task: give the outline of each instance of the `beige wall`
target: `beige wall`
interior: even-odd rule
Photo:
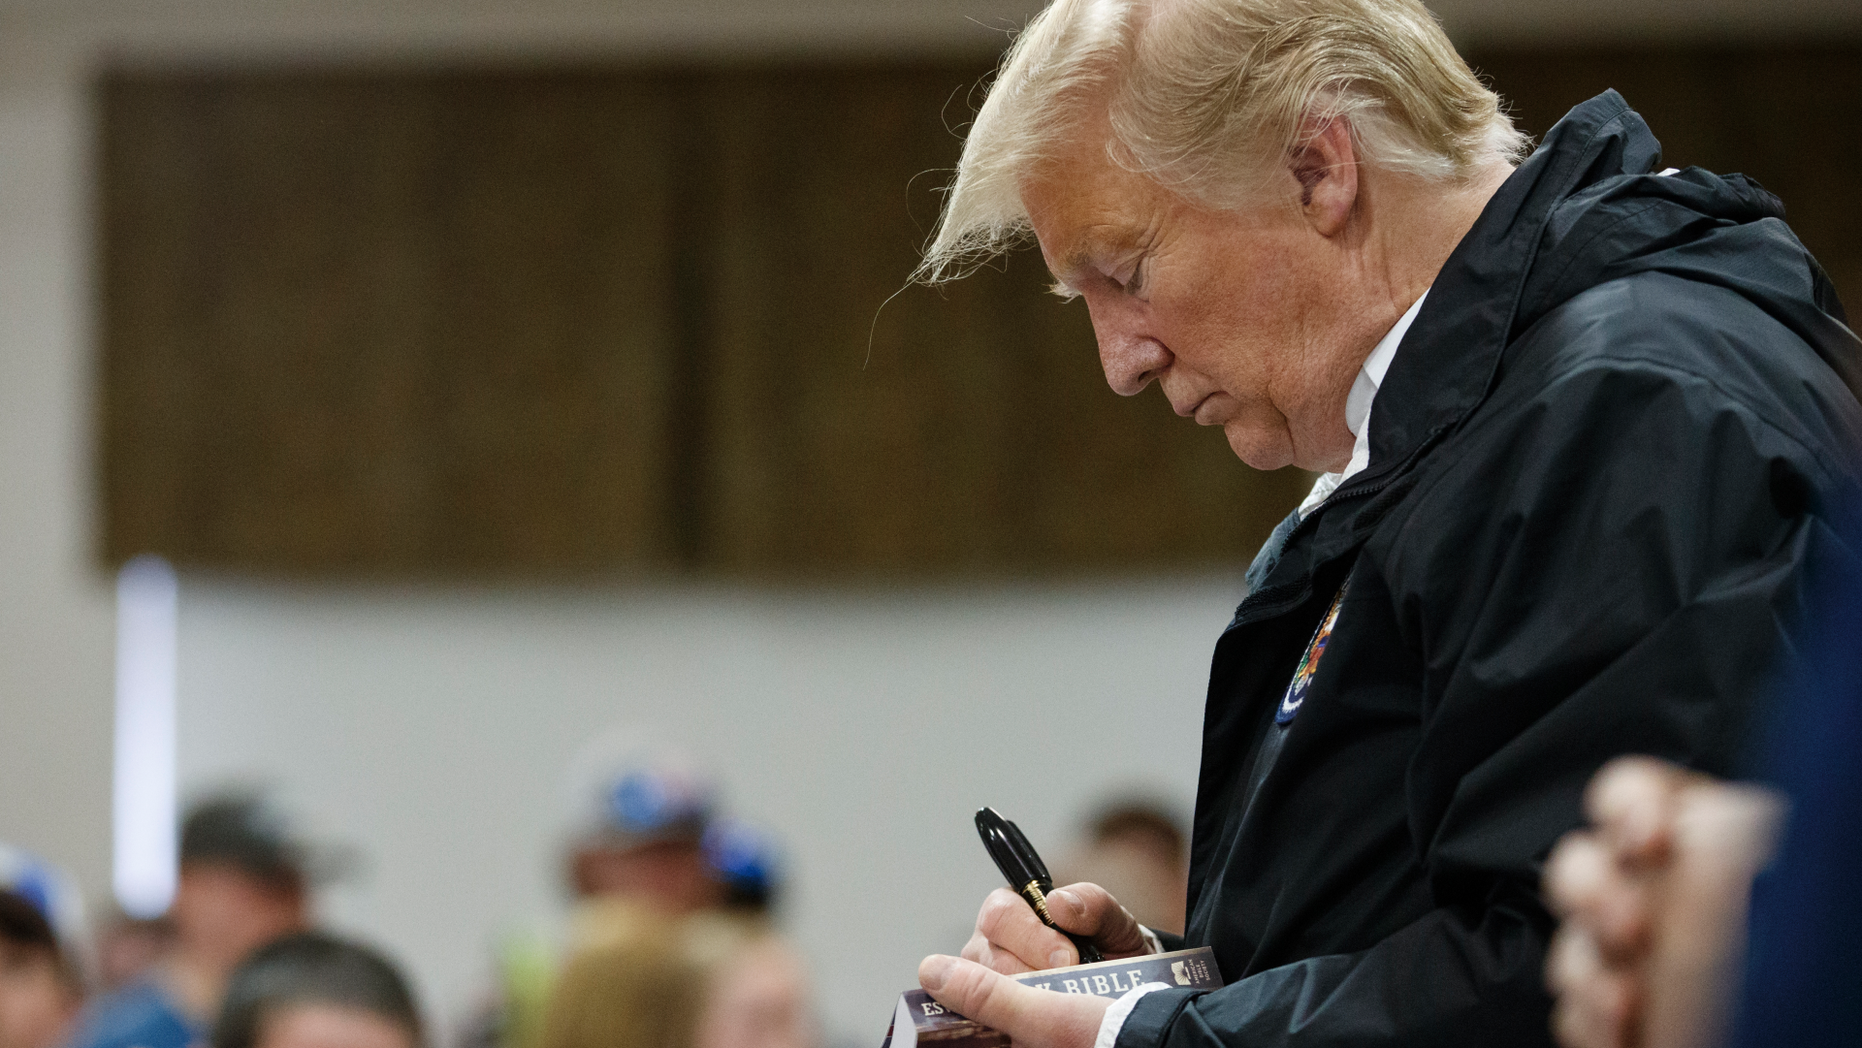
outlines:
[[[29,54],[0,57],[0,837],[39,850],[93,885],[108,885],[112,603],[110,583],[90,559],[89,380],[84,159],[87,136],[81,96],[60,69]]]

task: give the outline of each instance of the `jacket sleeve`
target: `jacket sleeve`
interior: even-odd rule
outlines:
[[[1454,463],[1421,481],[1360,557],[1351,585],[1372,580],[1386,590],[1400,634],[1423,665],[1420,741],[1403,784],[1410,835],[1438,908],[1366,950],[1309,959],[1256,973],[1208,994],[1163,990],[1140,1000],[1120,1032],[1118,1047],[1367,1046],[1550,1045],[1541,964],[1553,923],[1536,894],[1543,859],[1558,836],[1579,824],[1581,790],[1600,764],[1622,752],[1650,753],[1719,773],[1732,771],[1746,719],[1803,599],[1803,578],[1838,543],[1820,508],[1833,483],[1782,408],[1741,402],[1708,379],[1655,362],[1618,359],[1548,380],[1451,439]]]
[[[1503,1045],[1513,1048],[1549,1043],[1541,970],[1550,921],[1529,889],[1510,887],[1499,890],[1486,905],[1439,908],[1368,950],[1313,958],[1261,972],[1216,991],[1160,990],[1139,999],[1120,1031],[1116,1047],[1213,1048],[1217,1046],[1270,1046]],[[1498,990],[1524,1007],[1490,1008]]]

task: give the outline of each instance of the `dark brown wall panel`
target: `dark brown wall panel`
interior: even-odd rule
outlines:
[[[629,78],[394,78],[228,76],[112,79],[103,86],[103,473],[110,559],[153,550],[190,564],[258,571],[520,569],[555,571],[655,563],[667,557],[664,386],[672,355],[666,269],[671,187],[668,85]]]
[[[1257,474],[1235,461],[1218,432],[1187,425],[1156,394],[1118,399],[1103,384],[1084,308],[1042,295],[1047,276],[1031,250],[946,289],[900,288],[935,215],[971,87],[989,64],[923,66],[377,75],[324,72],[112,75],[101,84],[103,477],[108,560],[154,550],[189,564],[258,572],[553,576],[636,571],[803,578],[1164,568],[1244,561],[1306,485],[1301,473]],[[1786,200],[1793,224],[1852,304],[1861,297],[1862,61],[1849,49],[1488,51],[1472,56],[1536,135],[1581,99],[1615,85],[1651,120],[1671,163],[1749,172]]]
[[[430,438],[447,453],[438,476],[444,545],[470,564],[514,569],[596,568],[663,563],[674,548],[665,510],[675,480],[667,472],[668,391],[678,347],[667,260],[680,233],[673,223],[677,190],[673,148],[676,86],[657,80],[579,79],[451,84],[438,136],[441,213],[434,217],[437,279],[449,306],[436,319],[435,404],[443,408]]]
[[[935,192],[959,145],[945,125],[987,63],[917,68],[558,74],[114,76],[103,85],[104,478],[110,560],[155,550],[188,564],[272,573],[557,574],[637,569],[774,577],[1166,567],[1245,560],[1305,485],[1300,473],[1259,475],[1234,460],[1217,432],[1185,425],[1157,395],[1123,401],[1104,386],[1084,309],[1042,295],[1046,275],[1033,252],[947,290],[900,289],[937,207]]]

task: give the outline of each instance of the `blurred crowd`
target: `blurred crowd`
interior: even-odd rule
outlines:
[[[252,792],[211,796],[192,806],[179,829],[179,873],[172,903],[158,919],[136,919],[112,910],[92,928],[79,887],[52,865],[0,843],[0,1048],[818,1048],[823,1043],[805,965],[772,918],[782,886],[776,847],[767,833],[721,812],[716,786],[676,753],[606,759],[572,773],[574,802],[561,856],[564,887],[574,900],[566,940],[516,937],[499,945],[481,1002],[469,1015],[436,1025],[424,1019],[405,973],[379,946],[316,928],[312,893],[342,870],[333,849],[311,846],[271,800]],[[1156,928],[1180,929],[1187,874],[1187,837],[1178,816],[1165,804],[1131,800],[1103,807],[1056,866],[1067,875],[1118,887]]]
[[[819,1041],[802,964],[769,919],[779,884],[768,836],[719,813],[710,784],[672,761],[647,761],[609,770],[565,846],[565,880],[576,901],[568,947],[536,964],[504,962],[480,1012],[437,1033],[423,1018],[406,976],[378,946],[316,929],[311,894],[332,872],[329,850],[308,846],[275,805],[256,793],[213,796],[191,807],[180,828],[177,886],[166,914],[146,921],[113,913],[92,936],[79,889],[61,872],[19,849],[0,846],[0,1048],[428,1048],[438,1042],[481,1048],[810,1048]]]

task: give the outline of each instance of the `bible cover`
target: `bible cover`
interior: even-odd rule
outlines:
[[[1175,987],[1209,990],[1223,985],[1210,948],[1202,948],[1121,959],[1071,967],[1030,972],[1011,977],[1024,984],[1062,993],[1085,993],[1114,999],[1144,983],[1156,982]],[[926,1042],[944,1048],[1009,1048],[1010,1037],[946,1009],[921,988],[902,993],[882,1048],[905,1048]]]

